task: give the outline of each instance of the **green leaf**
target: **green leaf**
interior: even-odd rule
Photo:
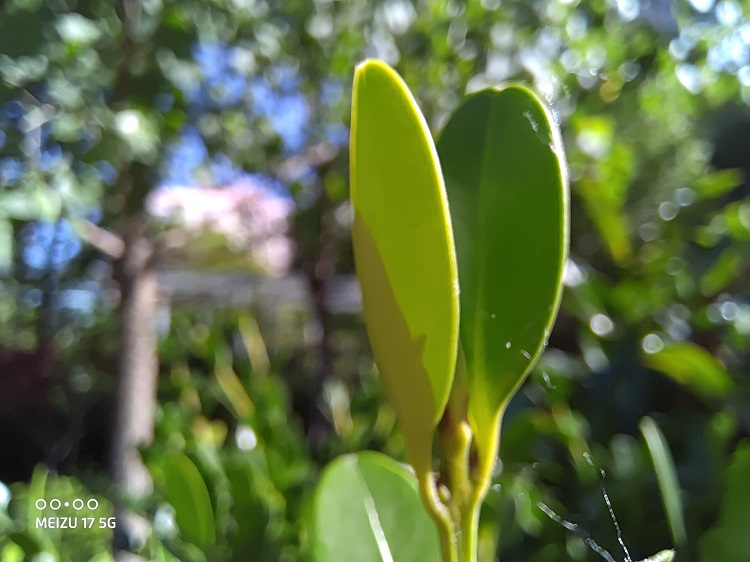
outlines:
[[[729,169],[713,172],[702,177],[695,182],[694,186],[701,198],[713,198],[721,196],[738,187],[743,184],[743,173],[741,169]]]
[[[621,264],[627,261],[632,255],[632,246],[630,240],[631,226],[623,206],[626,201],[636,168],[634,151],[625,143],[615,141],[615,124],[611,118],[603,116],[576,116],[572,120],[572,124],[577,133],[577,141],[583,152],[595,158],[577,182],[578,193],[581,197],[587,213],[593,221],[598,232],[612,257]]]
[[[245,388],[242,382],[232,367],[231,356],[227,350],[225,353],[216,353],[216,365],[214,372],[216,379],[225,399],[225,401],[238,419],[244,419],[254,411],[254,405]]]
[[[27,183],[27,190],[4,191],[0,195],[0,219],[10,218],[25,221],[37,220],[41,218],[50,220],[59,216],[60,204],[59,197],[42,189],[35,185],[30,190]],[[39,179],[33,176],[29,179]]]
[[[77,13],[69,13],[60,16],[55,24],[56,29],[62,40],[67,44],[86,45],[93,43],[99,39],[102,34],[102,30],[97,23]]]
[[[11,270],[13,256],[13,245],[14,239],[12,226],[11,222],[0,216],[0,273],[5,273]]]
[[[422,505],[415,476],[407,467],[380,453],[364,452],[337,458],[325,470],[318,485],[314,502],[313,554],[316,562],[356,561],[361,562],[436,562],[440,560],[440,547],[435,526]]]
[[[703,348],[690,342],[675,342],[665,344],[661,350],[651,354],[645,353],[644,358],[646,365],[652,369],[662,372],[681,384],[706,397],[719,397],[726,396],[733,386],[733,381],[720,361]]]
[[[21,534],[13,539],[17,543],[24,547],[29,552],[34,552],[33,548],[37,548],[41,551],[51,546],[51,537],[44,530],[37,527],[34,523],[36,517],[40,511],[36,506],[36,501],[40,498],[49,500],[47,492],[49,471],[46,466],[39,464],[35,468],[30,482],[27,489],[26,498],[27,503],[26,507],[27,529],[27,535],[30,542],[25,542]]]
[[[675,550],[664,550],[648,558],[641,561],[642,562],[672,562],[675,558]]]
[[[568,193],[567,178],[559,132],[548,110],[532,92],[520,85],[512,85],[501,89],[488,89],[471,96],[453,115],[438,142],[456,240],[461,290],[460,339],[466,358],[469,381],[469,413],[480,448],[487,445],[504,408],[530,370],[546,343],[560,302],[563,266],[568,247]]]
[[[424,119],[404,82],[389,66],[371,59],[361,64],[355,71],[351,135],[351,199],[354,211],[353,242],[357,272],[362,288],[365,320],[374,357],[405,436],[409,460],[418,471],[430,470],[432,433],[444,410],[451,387],[457,352],[458,324],[458,291],[455,253],[443,182],[433,142]]]
[[[721,253],[714,263],[703,275],[700,280],[700,284],[701,292],[707,296],[713,295],[721,291],[731,283],[736,280],[738,271],[742,268],[744,262],[745,252],[736,247],[732,246]]]
[[[673,459],[667,443],[660,429],[650,417],[644,417],[639,424],[640,429],[644,437],[654,464],[659,487],[673,539],[680,548],[687,546],[687,534],[684,522],[682,500]]]
[[[166,500],[174,507],[176,522],[186,538],[200,546],[210,545],[215,539],[215,530],[212,504],[206,484],[200,472],[192,460],[182,453],[176,453],[165,457],[161,462],[162,478]]]
[[[45,31],[48,25],[54,18],[53,12],[45,5],[40,5],[36,8],[8,10],[3,5],[3,13],[0,19],[0,53],[12,58],[35,55],[48,41]]]
[[[738,446],[728,472],[728,477],[726,489],[722,503],[718,522],[710,531],[703,535],[700,542],[701,561],[712,562],[719,560],[723,562],[745,562],[750,559],[750,536],[747,523],[748,504],[750,506],[750,487],[748,483],[750,479],[750,443],[744,442]]]
[[[15,543],[10,541],[0,548],[0,559],[7,562],[23,562],[24,558],[25,558],[24,549],[19,546]]]

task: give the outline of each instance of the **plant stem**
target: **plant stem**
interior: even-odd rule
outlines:
[[[461,524],[460,529],[463,540],[460,562],[476,562],[477,558],[479,513],[484,499],[490,486],[496,458],[498,453],[500,428],[502,415],[498,414],[491,426],[491,431],[486,435],[490,438],[484,440],[483,447],[477,446],[478,464],[478,471],[473,479],[473,483],[469,497],[462,511],[460,520]]]
[[[461,515],[461,526],[460,530],[461,536],[461,551],[459,554],[459,562],[476,562],[477,558],[478,514],[479,516],[479,509],[481,505],[481,501],[473,506],[468,506]]]
[[[430,515],[436,523],[440,540],[443,562],[459,562],[457,555],[457,547],[454,530],[454,526],[448,509],[439,498],[432,473],[429,471],[420,471],[417,475],[420,493],[424,504],[427,508]]]
[[[471,530],[474,518],[469,506],[472,496],[473,488],[470,477],[470,456],[472,437],[471,427],[466,419],[453,417],[453,412],[449,409],[440,424],[440,445],[443,464],[443,471],[450,494],[448,509],[454,530],[459,562],[475,562],[475,555],[470,554],[475,550],[474,534]]]
[[[499,435],[502,416],[500,412],[487,424],[489,430],[478,436],[474,435],[465,412],[457,412],[449,405],[439,425],[438,436],[443,475],[450,495],[444,502],[438,494],[432,470],[420,470],[417,475],[424,504],[437,525],[441,543],[443,562],[477,562],[479,516],[482,503],[490,486],[499,445]],[[477,464],[475,468],[471,464],[472,441],[477,455]]]

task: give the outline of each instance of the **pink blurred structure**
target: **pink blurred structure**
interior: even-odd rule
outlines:
[[[167,241],[167,245],[187,246],[198,236],[206,232],[213,232],[226,238],[228,249],[235,253],[245,255],[256,264],[261,271],[273,277],[283,276],[288,272],[293,256],[293,242],[287,234],[294,206],[292,201],[275,193],[261,180],[245,177],[225,187],[217,188],[170,186],[161,187],[152,192],[147,201],[147,210],[153,216],[175,227],[187,236],[179,237],[179,242]]]

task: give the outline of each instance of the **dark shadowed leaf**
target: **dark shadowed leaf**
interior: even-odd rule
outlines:
[[[750,479],[750,444],[744,443],[737,448],[731,465],[729,469],[727,485],[722,504],[718,522],[710,531],[703,536],[700,542],[701,562],[712,562],[721,560],[723,562],[744,562],[750,559],[750,533],[748,533],[748,505],[750,505],[750,487],[748,483]]]

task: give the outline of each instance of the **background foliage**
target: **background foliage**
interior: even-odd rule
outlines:
[[[153,528],[148,538],[124,537],[131,549],[155,560],[307,560],[310,553],[310,497],[321,467],[340,453],[368,448],[401,457],[403,446],[391,411],[382,401],[356,304],[339,281],[352,273],[348,225],[346,144],[353,64],[366,56],[379,56],[400,70],[436,134],[465,92],[512,78],[530,82],[547,98],[562,127],[570,168],[572,195],[572,242],[561,314],[541,362],[512,404],[506,419],[495,486],[482,516],[484,560],[596,560],[583,541],[588,536],[622,559],[597,474],[583,454],[606,471],[606,487],[631,554],[638,560],[678,542],[679,559],[745,561],[750,553],[744,528],[748,466],[750,330],[750,210],[748,176],[750,169],[750,3],[733,0],[678,2],[647,0],[420,2],[213,0],[191,1],[9,0],[0,7],[0,446],[0,559],[107,560],[111,531],[85,535],[89,553],[77,547],[82,533],[39,534],[28,521],[28,497],[71,493],[103,498],[108,494],[107,456],[115,381],[118,285],[111,257],[89,243],[93,226],[122,236],[128,218],[143,215],[146,194],[161,184],[219,187],[252,177],[268,186],[269,194],[295,204],[289,234],[296,250],[288,276],[301,279],[302,296],[250,297],[237,303],[238,291],[180,300],[164,298],[159,315],[159,381],[154,440],[142,453],[154,481],[153,493],[132,506]],[[644,415],[653,418],[674,461],[685,535],[662,501],[650,449],[638,426]],[[247,272],[248,252],[221,237],[207,246],[214,262],[188,251],[162,261],[164,271]],[[148,234],[160,247],[170,248],[165,223],[151,219]],[[538,508],[539,502],[581,526],[570,533]],[[264,269],[256,267],[252,283],[261,283]]]

